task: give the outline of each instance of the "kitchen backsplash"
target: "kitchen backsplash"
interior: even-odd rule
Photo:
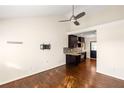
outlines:
[[[82,49],[80,48],[69,48],[65,47],[63,50],[64,53],[81,53],[82,51]]]

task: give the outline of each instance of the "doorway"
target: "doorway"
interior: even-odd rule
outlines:
[[[96,59],[97,57],[96,45],[96,41],[90,41],[90,58],[92,58]]]
[[[83,46],[81,50],[83,53],[85,50],[86,54],[86,58],[91,59],[97,59],[97,44],[96,46],[97,40],[97,33],[96,32],[98,31],[94,30],[90,30],[92,31],[79,32],[75,33],[70,33],[72,34],[79,37],[83,37],[84,39],[84,44],[81,46]]]

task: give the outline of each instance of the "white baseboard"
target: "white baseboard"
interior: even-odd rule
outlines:
[[[29,76],[30,76],[43,72],[48,70],[53,69],[60,66],[65,65],[65,63],[60,63],[62,64],[58,64],[52,67],[47,68],[42,70],[30,73],[22,76],[17,76],[19,77],[9,80],[5,81],[1,83],[0,84],[1,85],[12,82],[13,81],[25,78]]]
[[[111,74],[100,71],[96,71],[96,72],[106,75],[119,79],[124,80],[124,77],[121,77]]]

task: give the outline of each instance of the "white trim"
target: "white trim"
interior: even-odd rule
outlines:
[[[119,79],[124,80],[124,78],[122,77],[120,77],[116,75],[116,76],[111,74],[100,71],[96,71],[96,72],[106,75]]]
[[[1,83],[0,84],[1,85],[12,82],[18,80],[29,77],[30,76],[41,73],[46,71],[51,70],[60,66],[62,66],[66,64],[67,63],[61,63],[61,64],[53,66],[54,67],[47,68],[41,71],[42,70],[38,71],[35,72],[31,73],[30,73],[26,75],[15,78],[7,81],[5,81]]]

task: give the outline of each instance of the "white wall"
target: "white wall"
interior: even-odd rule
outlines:
[[[96,36],[92,37],[88,36],[90,37],[86,36],[88,37],[85,37],[86,48],[87,58],[90,58],[90,42],[92,41],[96,41]]]
[[[98,51],[97,54],[98,52],[97,67],[97,71],[102,73],[110,75],[124,80],[124,57],[123,59],[124,55],[124,20],[120,21],[119,21],[103,25],[99,26],[97,33],[97,39],[98,43],[97,47]]]
[[[0,84],[6,83],[32,74],[44,71],[45,70],[49,69],[65,64],[65,56],[63,53],[63,47],[67,46],[67,31],[69,31],[69,27],[68,24],[64,23],[60,23],[57,21],[63,18],[61,17],[34,17],[30,18],[26,18],[8,19],[0,20]],[[43,43],[50,43],[51,45],[51,50],[40,50],[40,44],[42,44]],[[20,41],[24,43],[20,45],[13,44],[9,44],[5,43],[8,41]]]
[[[84,32],[96,30],[97,38],[97,72],[98,72],[108,75],[119,78],[124,80],[124,57],[123,59],[124,55],[124,20],[120,20],[116,21],[109,23],[95,26],[84,29],[82,29],[75,31],[70,32],[67,34],[74,34]]]

